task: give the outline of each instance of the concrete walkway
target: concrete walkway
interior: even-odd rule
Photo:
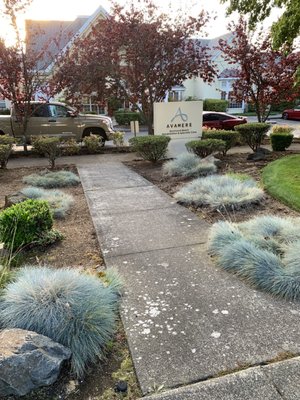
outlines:
[[[78,168],[107,267],[116,267],[124,278],[126,287],[121,314],[134,364],[143,395],[153,392],[162,385],[166,393],[156,394],[149,398],[160,400],[195,399],[216,400],[280,400],[300,399],[300,361],[296,356],[300,354],[300,332],[299,327],[300,305],[274,298],[264,293],[254,290],[235,277],[214,267],[207,255],[206,242],[210,226],[188,210],[176,204],[173,199],[119,162],[110,162],[99,157],[96,163],[90,164],[81,163]],[[261,366],[271,361],[270,366]],[[292,360],[275,362],[287,358]]]

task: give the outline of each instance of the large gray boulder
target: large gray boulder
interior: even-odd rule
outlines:
[[[71,357],[71,351],[67,348],[57,343],[45,336],[29,331],[18,329],[7,329],[0,332],[0,396],[16,395],[19,396],[25,395],[33,389],[43,386],[49,385],[55,382],[59,375],[61,367],[63,362]]]

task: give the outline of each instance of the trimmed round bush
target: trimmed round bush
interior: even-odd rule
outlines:
[[[55,162],[56,158],[60,156],[61,152],[60,146],[60,139],[57,137],[53,137],[40,136],[36,137],[32,137],[32,144],[33,148],[38,154],[43,155],[48,158],[50,167],[52,170],[55,166]]]
[[[94,362],[98,359],[103,359],[105,346],[112,337],[115,327],[119,298],[119,294],[110,286],[105,286],[97,277],[91,276],[68,269],[53,269],[45,267],[25,267],[20,270],[16,277],[15,281],[7,286],[1,298],[0,325],[6,328],[17,328],[31,330],[49,337],[55,341],[69,348],[72,352],[71,364],[73,372],[79,377],[83,376],[89,363]]]
[[[193,154],[189,153],[183,153],[178,156],[175,160],[167,161],[163,166],[163,173],[168,176],[176,176],[191,177],[212,174],[216,172],[217,168],[214,163],[206,161],[201,159],[197,156]]]
[[[47,201],[49,205],[54,218],[64,218],[67,213],[74,202],[74,200],[72,196],[58,190],[47,190],[35,187],[29,187],[21,190],[21,192],[27,197],[32,199],[36,199],[43,200]]]
[[[154,163],[166,157],[168,144],[171,138],[167,136],[159,136],[149,135],[147,136],[142,136],[131,138],[129,141],[130,145],[132,145],[134,151],[145,160],[150,161]]]
[[[182,203],[189,205],[194,205],[198,207],[203,206],[208,206],[214,209],[226,209],[230,210],[239,208],[249,206],[262,200],[264,196],[263,190],[259,188],[254,180],[250,179],[242,181],[233,177],[225,175],[214,175],[194,180],[185,186],[175,194],[175,198]]]
[[[15,140],[14,138],[8,135],[0,135],[0,168],[5,169],[10,155],[12,151],[13,144]]]
[[[225,156],[229,149],[236,145],[237,141],[238,143],[239,136],[238,132],[234,131],[227,130],[203,130],[202,138],[207,139],[218,139],[224,141],[225,145],[225,146],[222,152]]]
[[[6,247],[14,250],[26,245],[33,243],[42,235],[51,230],[53,223],[53,221],[49,205],[46,201],[38,200],[32,200],[30,199],[12,206],[6,209],[0,213],[0,242],[4,243]]]
[[[186,148],[189,152],[191,152],[202,158],[204,158],[211,154],[218,152],[223,152],[225,148],[225,143],[223,140],[215,139],[206,139],[202,140],[195,140],[188,142],[185,144]]]
[[[240,134],[240,138],[242,142],[242,143],[246,143],[254,152],[260,147],[266,135],[270,128],[270,124],[264,123],[245,123],[247,124],[238,125],[234,127],[235,131],[236,131]]]
[[[209,246],[209,251],[211,255],[215,256],[217,265],[245,279],[254,286],[275,295],[291,300],[300,300],[300,219],[281,218],[276,216],[268,215],[261,216],[239,224],[228,222],[219,222],[213,225],[210,233]]]
[[[292,144],[293,138],[294,137],[293,134],[284,132],[277,132],[275,133],[271,133],[270,137],[272,149],[274,151],[284,151]]]
[[[77,186],[80,182],[79,177],[75,174],[69,171],[58,171],[56,172],[47,172],[39,174],[35,174],[29,175],[23,178],[23,183],[33,186],[41,187],[46,188],[56,188],[73,186]]]

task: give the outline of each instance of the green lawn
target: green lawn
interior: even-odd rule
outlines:
[[[297,211],[300,211],[300,155],[294,155],[285,157],[270,163],[263,169],[262,178],[265,189],[275,198],[281,201]]]

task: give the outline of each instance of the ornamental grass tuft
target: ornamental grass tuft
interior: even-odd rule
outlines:
[[[8,284],[1,298],[0,325],[6,328],[17,328],[29,330],[45,335],[69,348],[72,352],[71,365],[73,371],[77,377],[82,377],[86,371],[88,364],[104,358],[105,346],[112,337],[115,327],[120,296],[116,290],[109,285],[105,285],[96,277],[87,275],[71,269],[55,269],[44,267],[32,267],[28,266],[21,269],[12,283]]]
[[[255,287],[288,300],[300,300],[300,219],[289,219],[268,215],[258,217],[242,223],[219,222],[213,225],[210,233],[209,248],[210,254],[215,257],[217,265],[226,270],[230,271],[243,278]]]
[[[23,178],[23,183],[33,186],[41,187],[46,188],[57,188],[73,186],[77,186],[80,182],[79,177],[75,174],[69,171],[65,171],[61,170],[63,171],[51,172],[46,171],[45,173],[35,174],[30,175]]]
[[[50,207],[51,212],[53,213],[53,217],[57,219],[64,218],[72,205],[73,205],[74,201],[73,196],[67,194],[61,191],[57,190],[47,190],[35,187],[29,187],[21,190],[21,191],[27,198],[34,199],[43,200],[47,201]]]
[[[194,177],[213,174],[218,170],[214,163],[208,161],[200,158],[194,154],[188,153],[184,153],[180,155],[175,159],[167,162],[163,166],[163,173],[168,176],[173,176]]]
[[[215,175],[196,179],[186,185],[175,194],[175,198],[182,203],[189,205],[193,205],[198,207],[203,206],[208,206],[214,209],[225,209],[229,210],[242,208],[260,202],[264,196],[263,190],[259,188],[254,180],[250,178],[242,181],[233,176],[221,175]]]

